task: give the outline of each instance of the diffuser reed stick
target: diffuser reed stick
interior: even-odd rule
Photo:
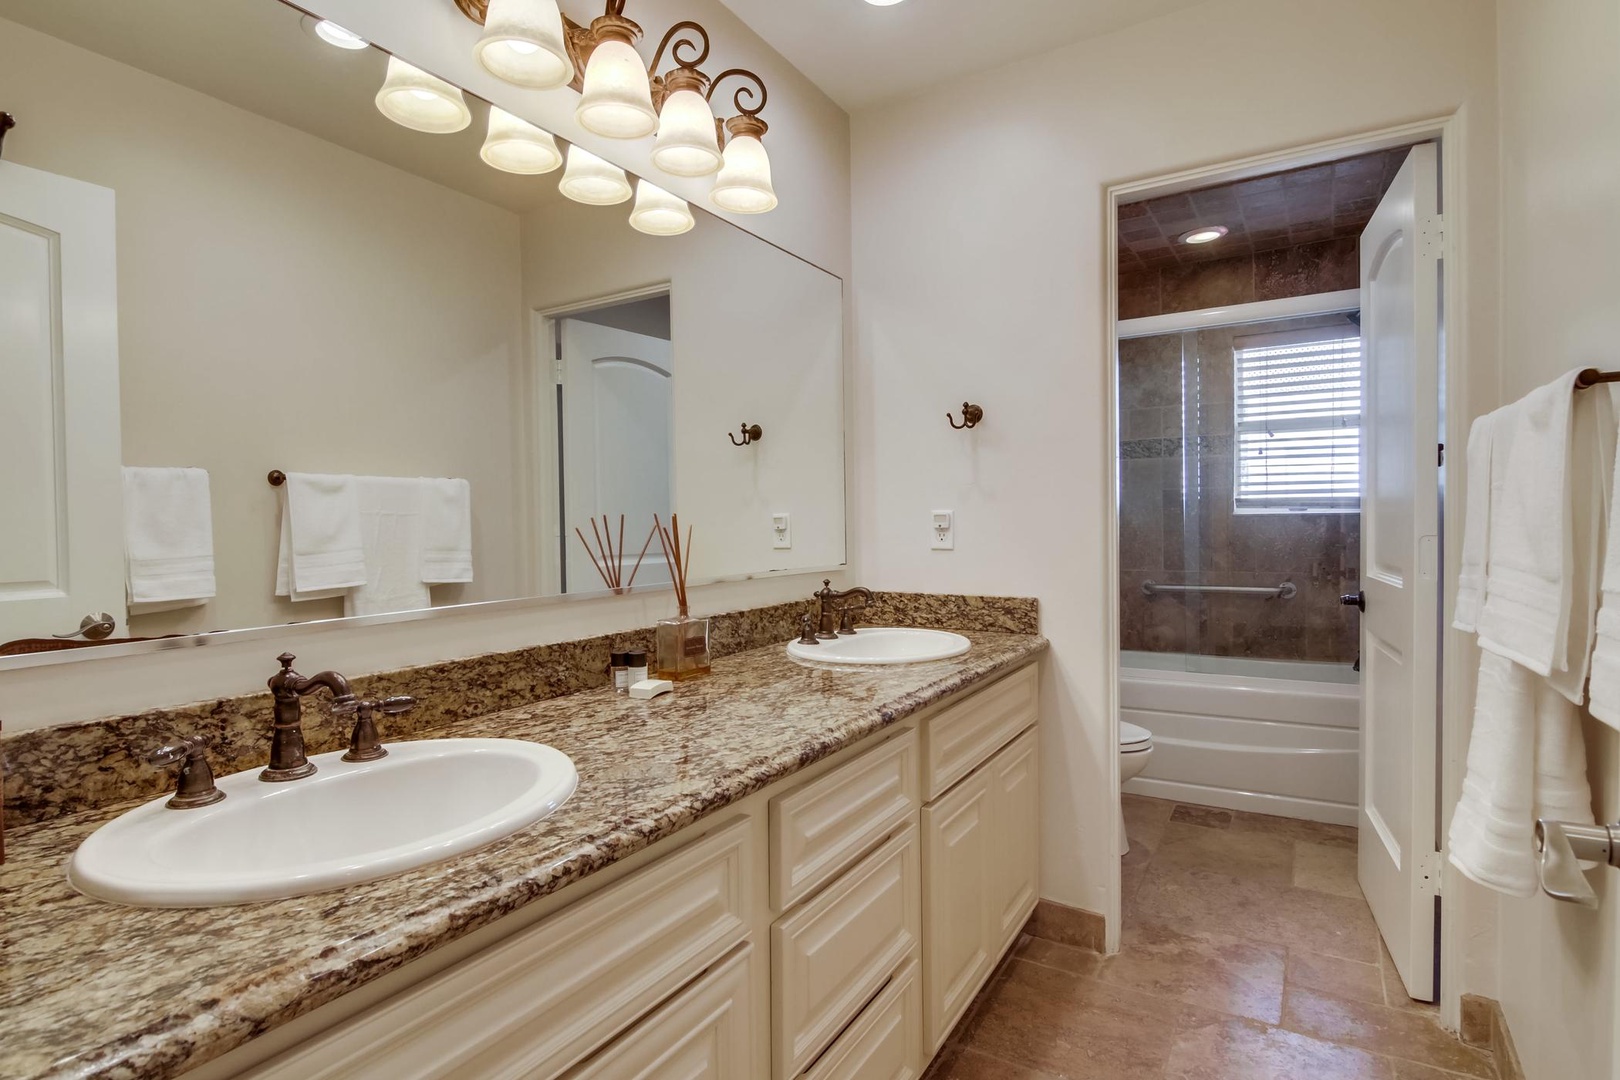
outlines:
[[[621,592],[631,587],[648,550],[656,527],[650,532],[627,580],[623,574],[624,557],[627,552],[624,539],[626,523],[625,515],[621,514],[616,542],[609,516],[603,515],[600,527],[593,515],[591,522],[596,543],[595,549],[578,526],[575,531],[595,567],[609,589],[616,592]]]
[[[656,628],[657,678],[679,681],[707,674],[711,671],[711,655],[709,643],[709,618],[690,618],[688,581],[693,548],[693,529],[689,526],[683,542],[677,514],[672,514],[668,528],[656,514],[654,524],[672,580],[679,610],[677,618],[660,620]]]

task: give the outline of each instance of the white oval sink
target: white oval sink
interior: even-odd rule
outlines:
[[[69,862],[68,877],[74,888],[99,899],[138,906],[195,907],[236,904],[300,896],[377,879],[468,852],[502,838],[553,813],[574,793],[578,777],[570,757],[547,745],[503,739],[455,739],[388,744],[388,757],[370,763],[345,763],[339,751],[314,757],[318,770],[313,777],[285,783],[262,783],[257,768],[227,776],[217,783],[228,797],[204,809],[176,810],[166,807],[167,795],[137,808],[104,825],[82,843]]]
[[[968,651],[972,644],[965,636],[945,631],[899,628],[861,628],[856,634],[822,641],[812,646],[793,641],[787,647],[789,654],[796,658],[827,663],[861,665],[892,665],[927,662],[958,656]]]

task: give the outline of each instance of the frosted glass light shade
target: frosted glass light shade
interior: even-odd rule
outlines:
[[[506,172],[524,175],[549,173],[562,166],[564,158],[552,134],[498,108],[491,106],[487,135],[480,153],[481,158],[492,167]]]
[[[589,205],[615,205],[628,200],[632,194],[632,188],[624,171],[576,145],[570,145],[567,157],[567,167],[559,186],[562,194],[574,201]]]
[[[733,135],[724,152],[724,163],[716,178],[711,197],[716,205],[727,211],[740,214],[757,214],[771,211],[779,204],[772,182],[770,162],[762,142],[754,135]]]
[[[574,78],[574,68],[565,43],[562,17],[556,0],[489,0],[484,33],[475,47],[475,56],[486,69],[502,80],[520,86],[538,89],[554,89],[567,85]]]
[[[385,81],[375,100],[380,111],[391,120],[413,130],[431,133],[451,133],[463,130],[471,123],[471,113],[459,88],[391,56],[389,60]]]
[[[658,115],[652,104],[650,83],[646,67],[635,49],[628,43],[610,38],[597,45],[586,66],[581,100],[576,111],[576,118],[587,130],[606,137],[625,139],[636,139],[652,134],[658,127]]]
[[[689,206],[684,200],[642,179],[637,182],[636,202],[629,220],[632,227],[645,234],[657,236],[674,236],[687,232],[695,226],[695,220]]]
[[[692,90],[683,89],[671,94],[664,102],[652,157],[654,164],[663,171],[675,176],[692,177],[710,175],[721,169],[723,159],[718,142],[714,114],[702,95]]]

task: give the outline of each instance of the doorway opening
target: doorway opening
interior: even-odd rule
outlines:
[[[1440,157],[1442,122],[1113,189],[1116,301],[1110,317],[1116,433],[1115,529],[1118,663],[1114,697],[1120,780],[1121,911],[1138,923],[1155,921],[1183,874],[1200,874],[1209,920],[1244,931],[1243,912],[1214,909],[1256,881],[1279,893],[1251,931],[1308,954],[1323,928],[1279,926],[1275,911],[1313,891],[1337,911],[1338,958],[1354,954],[1417,1001],[1437,1001],[1440,970],[1437,891],[1440,833],[1439,589],[1443,485],[1438,446],[1443,442]],[[1179,856],[1224,845],[1198,829],[1234,829],[1231,857],[1206,866]]]

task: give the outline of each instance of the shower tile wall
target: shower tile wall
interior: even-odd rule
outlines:
[[[1232,339],[1254,328],[1226,328],[1120,342],[1121,446],[1120,542],[1121,562],[1121,645],[1125,650],[1350,663],[1359,650],[1357,614],[1337,601],[1358,580],[1359,516],[1352,514],[1237,514],[1233,512]],[[1211,594],[1145,596],[1141,585],[1147,582],[1269,586],[1294,581],[1299,593],[1291,600]],[[1344,320],[1338,316],[1267,324],[1267,331],[1300,328]]]
[[[1351,237],[1187,265],[1127,270],[1122,266],[1119,278],[1119,318],[1126,319],[1359,288],[1359,241]]]

